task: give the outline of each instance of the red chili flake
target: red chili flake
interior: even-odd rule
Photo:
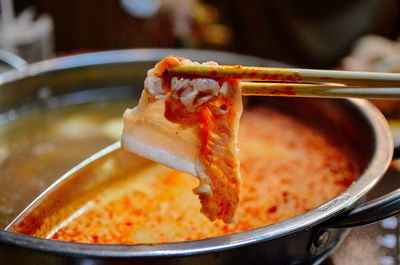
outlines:
[[[250,79],[253,79],[256,75],[257,77],[258,72],[256,70],[252,70],[248,75]]]
[[[268,209],[269,214],[270,213],[273,213],[277,211],[277,207],[275,206],[274,206]]]
[[[296,95],[296,92],[293,91],[294,88],[295,87],[287,85],[289,86],[283,87],[285,88],[283,89],[287,91],[278,90],[273,90],[269,91],[270,94],[279,95],[293,96]]]
[[[286,77],[285,80],[286,81],[291,81],[291,82],[295,81],[295,78],[291,75],[290,75]]]
[[[277,80],[279,78],[279,74],[275,74],[271,76],[270,79],[273,80]]]
[[[265,74],[260,78],[263,80],[268,80],[269,78],[269,74]]]

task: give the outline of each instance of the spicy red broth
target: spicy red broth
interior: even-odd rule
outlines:
[[[243,183],[237,215],[239,221],[235,224],[227,224],[219,220],[212,222],[200,213],[200,203],[197,197],[193,195],[192,189],[198,185],[198,180],[187,174],[170,169],[155,163],[147,168],[133,173],[131,177],[100,192],[74,215],[55,229],[48,233],[45,237],[59,240],[90,243],[125,244],[162,243],[201,239],[231,234],[256,228],[284,220],[309,210],[333,198],[349,186],[356,178],[361,170],[346,148],[332,140],[323,133],[293,118],[274,110],[263,108],[256,108],[243,113],[239,133],[239,149],[240,167]]]

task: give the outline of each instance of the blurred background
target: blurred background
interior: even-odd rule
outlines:
[[[330,0],[322,1],[310,0],[306,1],[296,0],[207,0],[77,0],[63,1],[41,0],[2,0],[0,43],[1,47],[19,54],[30,62],[48,57],[90,51],[144,47],[177,47],[222,50],[254,55],[284,62],[303,67],[324,68],[340,67],[344,58],[352,52],[361,38],[371,34],[382,36],[390,40],[396,40],[400,30],[400,9],[398,0]]]
[[[296,0],[112,0],[77,0],[63,1],[41,0],[0,0],[0,48],[18,55],[30,63],[56,56],[62,56],[93,51],[150,47],[207,49],[227,51],[257,56],[282,62],[298,67],[388,72],[400,72],[400,43],[398,39],[400,32],[400,0],[328,0],[322,1],[310,0],[306,1]],[[393,116],[400,117],[400,104],[394,101],[374,101],[384,113]]]

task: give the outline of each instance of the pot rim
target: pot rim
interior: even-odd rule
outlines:
[[[0,229],[0,243],[30,249],[62,254],[70,256],[109,257],[157,257],[189,255],[225,250],[273,239],[284,236],[320,223],[352,207],[370,191],[385,173],[390,163],[393,153],[393,146],[392,137],[386,120],[379,110],[368,101],[360,99],[343,99],[349,102],[366,117],[372,128],[375,144],[372,157],[362,175],[348,188],[337,196],[312,210],[280,222],[252,230],[224,236],[200,240],[150,245],[113,245],[66,242],[40,238],[10,232]],[[224,56],[264,63],[269,61],[260,58],[223,52],[191,50],[161,49],[133,49],[129,50],[122,50],[90,53],[47,60],[29,65],[23,72],[13,71],[4,72],[0,76],[0,85],[49,72],[96,65],[122,63],[158,60],[169,54],[177,54],[181,56],[191,57],[195,54],[200,57],[206,54],[214,53],[218,59]]]

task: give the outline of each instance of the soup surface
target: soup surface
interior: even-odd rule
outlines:
[[[64,173],[89,156],[118,140],[121,136],[122,124],[121,116],[124,110],[130,105],[135,104],[135,100],[119,100],[118,99],[65,106],[61,104],[47,107],[40,107],[25,111],[11,111],[4,121],[0,114],[0,228],[4,228],[9,223],[48,186],[56,180]]]
[[[352,183],[361,171],[345,146],[333,141],[324,134],[308,125],[275,110],[259,107],[244,111],[240,125],[239,140],[241,171],[243,185],[237,212],[238,222],[234,224],[227,224],[219,220],[211,222],[199,212],[201,206],[196,196],[192,195],[192,189],[198,185],[198,180],[187,174],[170,169],[156,163],[134,172],[98,193],[68,219],[47,233],[44,237],[67,241],[94,243],[123,244],[164,243],[207,238],[245,231],[281,221],[309,210],[327,201],[340,193]]]

